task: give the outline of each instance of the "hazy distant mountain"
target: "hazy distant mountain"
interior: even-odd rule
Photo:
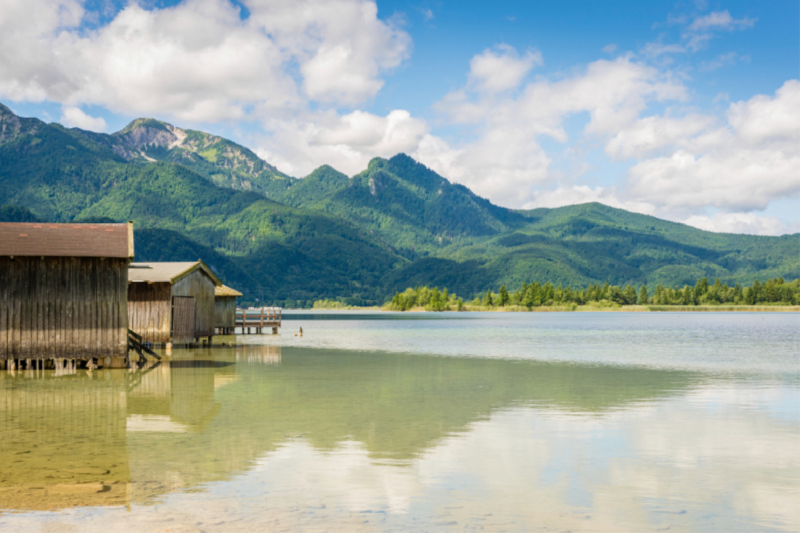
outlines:
[[[42,220],[135,220],[137,258],[143,260],[192,260],[203,257],[229,282],[244,290],[246,299],[276,302],[347,296],[352,302],[381,301],[394,290],[417,284],[445,286],[465,297],[502,283],[513,287],[530,280],[579,285],[596,282],[690,284],[703,275],[737,283],[779,276],[794,278],[800,273],[799,236],[769,237],[717,234],[597,204],[521,211],[502,208],[449,181],[405,155],[372,160],[365,171],[351,178],[326,165],[302,179],[288,177],[244,147],[219,137],[149,119],[137,119],[121,131],[109,136],[21,117],[0,104],[0,207],[4,219],[35,217]]]

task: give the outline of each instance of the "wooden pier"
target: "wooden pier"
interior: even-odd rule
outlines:
[[[258,334],[262,334],[265,328],[271,328],[273,334],[277,334],[282,321],[282,309],[273,307],[249,308],[245,310],[237,308],[235,313],[235,327],[241,328],[241,334],[248,334],[253,333]]]

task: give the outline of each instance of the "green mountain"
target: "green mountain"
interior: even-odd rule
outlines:
[[[304,179],[296,181],[286,190],[270,197],[293,206],[325,211],[367,228],[386,241],[414,256],[414,252],[432,253],[445,245],[463,246],[470,243],[473,238],[496,235],[525,225],[527,221],[524,216],[508,209],[496,206],[476,195],[464,186],[452,183],[404,154],[400,154],[388,160],[376,158],[371,161],[365,171],[350,179],[330,167],[321,167]]]
[[[195,171],[219,186],[239,190],[279,193],[296,180],[287,176],[246,148],[223,138],[195,130],[185,130],[154,119],[136,119],[122,130],[111,135],[98,134],[85,131],[80,132],[100,144],[106,146],[127,161],[142,163],[160,161],[180,164]]]
[[[705,275],[731,283],[782,276],[794,279],[800,272],[799,235],[772,237],[718,234],[597,204],[519,211],[496,206],[462,186],[452,183],[406,155],[372,160],[365,171],[351,178],[326,165],[302,179],[289,178],[242,146],[203,132],[185,130],[151,119],[137,119],[120,132],[105,135],[16,116],[0,103],[0,220],[134,220],[138,260],[192,260],[202,257],[228,282],[244,291],[246,301],[303,304],[324,297],[342,298],[353,304],[381,302],[394,291],[415,285],[439,285],[466,297],[503,283],[512,288],[531,280],[583,286],[594,282],[682,285]]]

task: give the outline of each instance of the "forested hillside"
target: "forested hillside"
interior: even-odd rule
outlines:
[[[325,165],[303,179],[288,177],[247,149],[222,138],[149,119],[138,119],[117,134],[105,135],[19,117],[0,104],[0,220],[27,221],[134,220],[138,260],[192,260],[202,257],[229,283],[244,291],[246,300],[307,305],[318,298],[338,298],[354,304],[379,303],[408,286],[446,286],[467,298],[502,284],[514,290],[529,280],[584,287],[594,283],[682,286],[705,276],[733,284],[780,277],[795,279],[800,272],[800,235],[769,237],[717,234],[597,204],[517,212],[494,205],[460,185],[454,184],[405,155],[372,160],[365,171],[350,178]]]

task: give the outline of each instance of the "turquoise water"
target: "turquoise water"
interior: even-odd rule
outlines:
[[[800,520],[800,316],[795,314],[632,313],[345,314],[284,314],[282,334],[217,338],[239,346],[174,352],[172,360],[142,371],[113,370],[60,376],[19,372],[0,376],[0,439],[6,451],[0,474],[0,531],[612,531],[799,531]]]

